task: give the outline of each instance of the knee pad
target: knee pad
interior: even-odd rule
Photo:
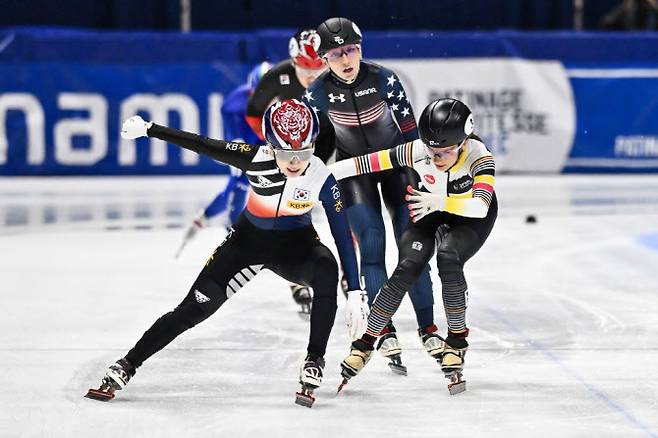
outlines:
[[[455,281],[463,279],[463,264],[456,250],[451,248],[439,247],[437,250],[437,265],[439,273],[439,277],[444,281]]]
[[[405,292],[408,291],[411,286],[418,278],[421,274],[425,266],[425,264],[418,263],[418,262],[408,258],[403,258],[398,264],[389,282],[392,280],[400,283],[400,287],[404,288]]]

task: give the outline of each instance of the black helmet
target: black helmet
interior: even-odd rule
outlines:
[[[422,142],[432,147],[447,147],[460,144],[473,132],[474,123],[471,111],[465,104],[458,100],[450,98],[443,98],[432,102],[423,110],[418,123],[419,135]]]
[[[333,17],[325,21],[318,27],[317,32],[320,37],[320,46],[318,52],[321,55],[326,54],[329,50],[349,44],[360,44],[362,40],[362,35],[360,30],[357,25],[347,18],[337,17]]]

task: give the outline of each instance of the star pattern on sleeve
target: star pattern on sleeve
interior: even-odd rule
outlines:
[[[405,98],[405,94],[404,93],[402,90],[400,90],[398,96],[397,94],[397,99],[400,101]]]
[[[401,115],[404,117],[408,116],[410,113],[410,111],[408,107],[406,107],[401,111]]]
[[[399,110],[399,106],[396,104],[392,104],[391,107],[392,111],[397,111]]]
[[[391,76],[388,76],[387,79],[387,86],[395,87],[394,86],[395,82],[397,82],[397,80],[394,74],[391,74]]]
[[[394,97],[395,93],[392,91],[388,92],[387,93],[387,98],[390,99]]]
[[[311,92],[307,89],[304,94],[304,98],[309,102],[315,99],[313,97],[312,95],[312,92]]]

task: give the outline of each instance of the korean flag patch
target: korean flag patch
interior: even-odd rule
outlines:
[[[297,188],[295,188],[293,196],[293,199],[299,201],[308,201],[310,198],[310,192],[311,191]]]

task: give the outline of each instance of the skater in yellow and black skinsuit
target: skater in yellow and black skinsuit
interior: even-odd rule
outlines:
[[[435,252],[448,328],[446,338],[436,335],[436,326],[418,332],[428,353],[438,360],[446,376],[451,379],[451,385],[460,384],[450,392],[466,389],[461,378],[469,331],[465,319],[468,292],[463,270],[464,263],[480,249],[492,230],[497,214],[497,201],[494,189],[495,165],[493,157],[481,140],[473,134],[473,119],[470,109],[460,101],[446,98],[435,101],[425,108],[419,119],[420,139],[386,150],[335,163],[330,169],[338,179],[405,166],[413,168],[420,176],[421,191],[409,187],[407,197],[412,221],[403,232],[399,246],[399,262],[393,274],[385,283],[371,307],[367,330],[359,340],[353,342],[351,354],[342,362],[343,378],[348,379],[356,375],[369,359],[377,336],[398,308],[403,297]]]

